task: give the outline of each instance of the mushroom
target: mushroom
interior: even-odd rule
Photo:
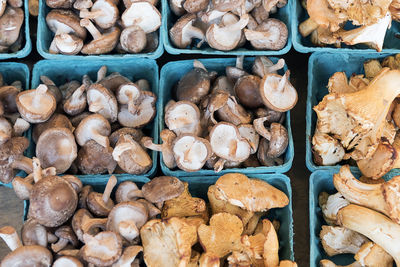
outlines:
[[[18,234],[14,228],[10,226],[5,226],[1,228],[0,229],[0,236],[7,245],[11,250],[12,251],[14,251],[19,248],[22,247],[22,244],[18,236]]]
[[[191,102],[187,101],[180,101],[172,104],[166,107],[165,114],[165,124],[167,125],[168,129],[172,131],[178,136],[182,134],[192,134],[197,135],[201,132],[200,121],[200,110],[196,105]]]
[[[90,113],[91,112],[98,113],[111,122],[115,122],[117,120],[118,110],[118,106],[117,101],[113,93],[103,86],[97,83],[89,86],[87,90],[87,100]]]
[[[273,74],[277,74],[277,71],[285,67],[285,60],[283,59],[279,59],[276,64],[275,64],[268,58],[264,56],[258,56],[254,61],[253,65],[252,70],[254,74],[260,76],[258,77],[263,77],[267,74],[271,73]]]
[[[114,205],[114,203],[110,197],[111,193],[113,189],[117,183],[117,179],[113,174],[109,179],[104,190],[103,194],[95,192],[90,192],[87,199],[87,204],[90,211],[97,216],[103,217],[107,217]]]
[[[148,213],[148,217],[149,219],[153,219],[157,217],[161,213],[160,209],[159,209],[150,202],[148,200],[144,199],[138,199],[137,201],[142,204],[146,207]]]
[[[241,136],[247,140],[251,147],[251,149],[250,153],[253,154],[257,152],[259,145],[260,136],[258,134],[256,130],[252,124],[242,124],[237,126],[238,130]]]
[[[144,134],[143,133],[140,129],[136,129],[128,127],[124,127],[115,131],[111,134],[109,138],[111,147],[115,147],[116,144],[121,136],[125,135],[130,135],[135,141],[139,141],[143,138]]]
[[[251,148],[249,144],[246,139],[241,136],[236,126],[232,124],[224,122],[220,122],[214,126],[210,132],[210,144],[213,151],[217,156],[223,159],[223,161],[229,160],[239,162],[245,161],[250,155]],[[216,171],[222,170],[224,161],[221,166],[215,165]]]
[[[187,134],[178,136],[173,143],[172,149],[177,166],[181,169],[187,171],[196,171],[201,169],[212,154],[210,143],[205,139],[193,135]]]
[[[62,226],[55,231],[55,235],[59,238],[57,242],[52,244],[51,246],[52,250],[56,253],[60,251],[70,243],[75,248],[78,244],[78,240],[75,234],[70,226],[64,225],[66,226]]]
[[[159,29],[161,25],[161,15],[159,11],[151,3],[144,1],[137,2],[133,2],[124,12],[121,16],[122,23],[125,28],[130,26],[135,25],[139,27],[146,33],[150,33],[155,31]]]
[[[66,266],[73,267],[82,267],[84,266],[81,261],[74,257],[70,256],[63,256],[54,261],[54,262],[52,266],[55,267],[62,267]]]
[[[113,264],[112,267],[125,267],[132,266],[136,267],[137,266],[133,264],[136,262],[138,254],[143,251],[143,248],[140,246],[130,246],[125,248],[121,256],[118,261]]]
[[[196,13],[206,9],[209,4],[209,0],[199,0],[201,1],[195,0],[185,0],[183,4],[183,8],[189,13]]]
[[[21,8],[17,7],[7,6],[2,16],[0,16],[0,46],[7,47],[11,46],[13,44],[17,41],[20,34],[20,30],[24,21],[24,12]]]
[[[85,261],[96,266],[108,266],[118,261],[121,256],[122,252],[122,241],[120,236],[116,233],[109,231],[101,232],[94,236],[88,234],[84,234],[84,240],[85,245],[81,248],[80,253]]]
[[[47,227],[56,227],[61,225],[67,221],[73,214],[77,206],[78,200],[77,194],[71,184],[62,178],[55,176],[48,176],[41,179],[32,187],[29,200],[30,201],[28,217],[34,219],[39,223]]]
[[[143,185],[142,190],[143,195],[145,199],[152,203],[158,204],[157,205],[162,207],[162,203],[167,200],[175,198],[182,194],[185,188],[184,184],[177,178],[169,176],[162,176],[153,178],[150,182]]]
[[[227,122],[229,122],[235,125],[251,123],[252,117],[251,119],[251,114],[246,111],[236,100],[234,96],[230,96],[227,100],[225,104],[223,105],[216,111],[218,116],[223,120]]]
[[[109,91],[114,92],[123,84],[132,83],[127,77],[121,75],[120,73],[116,72],[115,73],[111,73],[111,74],[102,78],[97,81],[98,84],[100,84],[109,90]]]
[[[321,231],[319,235],[323,248],[327,255],[331,257],[340,254],[344,254],[348,253],[355,254],[359,251],[362,245],[368,242],[368,238],[356,232],[342,227],[334,226],[329,226],[323,225]]]
[[[267,107],[271,109],[276,111],[283,112],[287,111],[291,109],[296,105],[298,98],[296,90],[290,82],[289,79],[290,71],[286,71],[284,77],[276,74],[266,74],[263,78],[260,84],[260,92],[262,100]]]
[[[312,151],[314,158],[314,162],[318,165],[326,166],[329,165],[334,165],[340,162],[345,156],[345,151],[343,147],[338,140],[334,138],[327,134],[320,133],[319,131],[316,131],[312,139]]]
[[[174,157],[173,146],[173,142],[176,138],[176,137],[175,133],[167,129],[163,129],[160,134],[160,138],[161,138],[163,142],[161,145],[157,144],[154,144],[151,138],[149,137],[144,137],[141,139],[141,143],[144,147],[155,151],[159,151],[162,152],[162,157],[164,164],[168,167],[166,168],[172,169],[176,167],[175,156]]]
[[[71,34],[66,33],[56,34],[53,41],[59,53],[67,55],[74,55],[78,54],[81,50],[84,44],[82,39],[72,34]]]
[[[113,27],[107,30],[102,33],[97,29],[89,19],[81,19],[80,24],[81,26],[86,28],[92,36],[93,40],[87,44],[84,45],[81,51],[82,54],[95,55],[108,53],[112,51],[116,46],[118,42],[120,34],[120,29],[117,27]]]
[[[74,132],[77,143],[81,146],[84,146],[88,141],[93,140],[105,148],[109,147],[109,141],[108,137],[111,132],[111,127],[109,123],[102,115],[98,114],[92,114],[87,117],[81,121],[77,127]]]
[[[113,158],[112,154],[114,150],[110,147],[105,147],[99,144],[93,140],[89,140],[82,146],[78,152],[77,158],[75,162],[79,170],[84,174],[96,174],[109,173],[109,174],[113,173],[117,165],[117,163]]]
[[[74,135],[69,129],[65,128],[50,128],[44,131],[40,136],[37,142],[36,149],[36,155],[44,168],[55,167],[57,173],[63,173],[69,169],[77,156],[77,147],[75,141]]]
[[[227,213],[219,213],[212,216],[209,223],[209,226],[202,224],[198,229],[198,233],[199,241],[201,245],[206,253],[212,253],[221,258],[227,255],[231,252],[238,249],[240,246],[240,237],[243,231],[243,225],[241,220],[235,215]]]
[[[208,215],[206,203],[203,199],[199,198],[192,197],[189,191],[189,185],[185,181],[184,185],[185,189],[180,196],[165,201],[162,209],[161,218],[166,219],[173,217],[180,217],[201,216],[206,222],[208,219]]]
[[[128,201],[126,202],[122,202],[114,206],[110,212],[108,216],[107,224],[106,226],[108,231],[112,231],[121,235],[124,239],[128,241],[128,244],[132,243],[133,240],[139,236],[139,231],[143,225],[148,221],[148,215],[146,207],[142,204],[138,202],[134,201]]]
[[[350,204],[350,202],[344,198],[344,196],[339,193],[333,194],[334,195],[329,195],[325,192],[324,192],[319,195],[319,204],[322,210],[323,216],[326,222],[331,225],[337,225],[337,218],[336,216],[338,211],[342,208]]]
[[[132,114],[136,114],[139,112],[138,107],[143,100],[143,96],[140,87],[133,83],[128,83],[122,85],[117,89],[115,93],[117,100],[119,104],[128,105],[128,109]]]
[[[249,18],[248,14],[244,14],[238,21],[228,25],[220,26],[222,25],[213,24],[207,29],[206,36],[209,45],[213,48],[218,50],[227,51],[235,49],[238,45],[242,35],[242,29],[246,27],[247,23],[249,22]]]
[[[269,18],[260,24],[253,30],[248,29],[244,29],[244,33],[247,40],[249,40],[251,44],[255,49],[260,50],[280,50],[286,45],[288,37],[288,30],[286,25],[282,21],[273,18]]]
[[[13,129],[11,125],[7,119],[2,117],[0,117],[0,145],[2,145],[4,144],[11,139],[13,131]]]
[[[38,123],[47,121],[51,116],[54,112],[56,108],[56,100],[53,95],[49,92],[47,85],[41,84],[35,89],[23,91],[18,94],[16,98],[16,102],[18,110],[22,118],[27,121],[31,123]]]
[[[87,102],[86,93],[86,85],[83,84],[75,90],[74,91],[71,95],[71,96],[63,100],[63,109],[68,115],[73,116],[77,115],[81,113],[85,110]]]
[[[46,22],[50,30],[57,35],[63,33],[70,34],[74,34],[83,40],[85,40],[87,34],[86,29],[81,26],[80,23],[79,18],[73,11],[64,9],[53,9],[46,15]]]
[[[199,260],[199,267],[219,267],[220,265],[220,259],[218,256],[211,252],[207,252],[202,254]]]
[[[259,88],[261,80],[260,77],[253,75],[247,75],[240,77],[236,82],[234,88],[235,94],[239,100],[239,102],[243,105],[248,108],[257,108],[263,106],[263,103],[260,95]]]
[[[146,47],[147,41],[146,33],[143,30],[143,29],[136,25],[131,25],[133,26],[127,27],[121,32],[120,41],[121,46],[126,52],[133,53],[140,53]]]
[[[137,186],[134,182],[128,181],[123,181],[118,187],[115,193],[115,199],[117,203],[125,202],[130,201],[134,201],[138,199],[143,197],[143,193],[142,192]]]
[[[250,179],[243,174],[235,173],[229,173],[220,177],[215,184],[217,191],[216,189],[215,195],[217,199],[228,201],[230,204],[238,206],[247,210],[257,212],[262,211],[266,211],[273,208],[284,207],[289,204],[289,199],[283,192],[264,181],[256,179]]]
[[[152,121],[156,114],[156,108],[155,106],[157,98],[153,92],[147,91],[142,91],[140,96],[141,102],[136,105],[135,109],[135,114],[131,113],[128,105],[120,105],[120,109],[118,115],[118,122],[125,127],[140,128]]]
[[[69,119],[64,115],[58,113],[54,113],[46,122],[35,124],[33,128],[32,137],[34,142],[37,143],[40,136],[45,130],[52,128],[65,128],[73,132],[75,128],[72,125]]]
[[[272,158],[276,158],[280,156],[285,152],[288,145],[288,133],[285,127],[278,123],[271,123],[270,127],[269,129],[265,128],[264,123],[267,119],[267,116],[262,118],[256,119],[253,122],[254,128],[257,132],[259,134],[269,141],[269,147],[266,152],[266,156]]]
[[[82,208],[78,210],[77,210],[72,218],[71,222],[71,226],[77,238],[82,242],[84,241],[83,236],[84,232],[83,225],[84,222],[87,223],[87,221],[93,218],[93,217],[87,209]]]
[[[111,0],[101,0],[99,1],[95,1],[93,5],[91,6],[91,10],[89,11],[85,8],[86,9],[81,9],[79,14],[80,18],[89,19],[94,20],[97,26],[103,29],[108,29],[114,26],[119,16],[119,11],[115,3]]]
[[[17,136],[22,136],[30,127],[30,123],[21,118],[17,118],[13,126],[14,135]]]
[[[142,241],[144,260],[147,266],[157,266],[161,267],[174,266],[185,266],[189,263],[191,255],[191,247],[197,242],[196,227],[188,224],[179,218],[174,217],[167,220],[163,220],[155,219],[147,222],[140,230],[140,236]],[[164,253],[160,253],[161,250]]]
[[[32,219],[28,219],[28,220],[24,222],[21,232],[22,241],[25,246],[32,245],[38,245],[43,247],[47,247],[48,243],[53,243],[57,241],[57,237],[49,232],[47,230],[43,225],[41,225],[34,220]]]
[[[382,184],[366,184],[359,181],[353,176],[348,165],[343,165],[338,174],[334,174],[333,181],[335,187],[346,199],[352,203],[364,206],[375,210],[387,215],[395,222],[400,223],[400,213],[397,207],[399,206],[400,197],[398,197],[399,191],[400,176],[395,176],[390,180]]]
[[[137,142],[133,140],[131,136],[127,135],[122,135],[119,139],[113,151],[112,155],[114,159],[118,164],[121,169],[128,173],[133,174],[142,174],[147,172],[152,166],[152,160],[145,149]]]
[[[175,46],[182,49],[187,47],[192,44],[193,39],[200,39],[199,47],[203,43],[205,39],[205,35],[201,29],[192,25],[196,19],[196,14],[186,14],[178,19],[178,20],[174,25],[169,31],[169,35],[172,42]]]
[[[18,110],[16,104],[16,97],[20,91],[20,89],[14,86],[7,86],[3,85],[5,86],[0,86],[0,107],[2,107],[4,113],[7,114],[18,112]]]
[[[400,249],[399,244],[400,230],[400,226],[389,218],[382,214],[361,206],[351,204],[341,209],[340,209],[337,215],[340,225],[344,227],[364,235],[383,248],[386,252],[392,256],[398,266],[400,263]]]

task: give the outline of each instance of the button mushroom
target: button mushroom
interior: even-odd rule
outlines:
[[[48,87],[44,84],[40,84],[36,89],[23,91],[18,94],[16,100],[17,107],[20,114],[23,119],[31,123],[38,123],[47,121],[51,116],[54,112],[56,108],[56,101],[53,95],[48,91]]]
[[[94,114],[87,117],[81,121],[77,127],[74,132],[77,143],[81,146],[84,146],[89,140],[93,140],[105,148],[109,147],[109,141],[108,137],[111,132],[111,127],[109,123],[102,115],[98,114]]]

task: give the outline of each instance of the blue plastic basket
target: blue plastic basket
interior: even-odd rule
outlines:
[[[300,2],[302,0],[293,0],[291,13],[293,14],[291,18],[292,40],[294,49],[300,53],[321,52],[325,52],[336,53],[347,52],[356,53],[377,52],[373,49],[368,48],[366,45],[359,45],[349,46],[342,43],[342,48],[328,47],[318,47],[312,44],[309,36],[305,38],[301,36],[301,35],[298,29],[300,23],[306,20],[309,16],[306,10],[302,6]],[[393,35],[399,32],[400,28],[400,23],[393,20],[392,23],[391,28],[387,30],[386,34],[382,53],[400,53],[400,40]]]
[[[267,217],[271,219],[277,219],[280,223],[280,228],[278,232],[279,243],[280,247],[279,252],[279,257],[281,260],[286,259],[294,261],[293,242],[293,228],[292,205],[292,192],[290,184],[290,180],[287,176],[280,174],[270,174],[268,175],[256,176],[256,178],[261,178],[284,192],[288,197],[290,201],[289,205],[283,208],[270,210]],[[210,185],[214,184],[217,178],[208,177],[204,179],[199,177],[199,179],[190,179],[189,184],[189,190],[194,197],[199,197],[207,201],[207,192]],[[102,192],[105,187],[105,180],[97,178],[97,176],[91,176],[82,179],[83,185],[92,185],[95,191]],[[135,182],[140,187],[150,179],[142,176],[132,176],[130,177],[126,176],[124,177],[118,177],[118,184],[124,181],[129,180]],[[23,220],[26,221],[29,207],[29,201],[24,201],[24,215]]]
[[[29,28],[29,15],[28,4],[28,0],[24,0],[24,5],[23,7],[25,19],[24,17],[24,23],[21,28],[21,31],[25,32],[24,33],[24,42],[25,44],[22,49],[14,53],[0,53],[0,60],[3,60],[13,58],[23,58],[27,56],[28,56],[32,49],[32,47]]]
[[[52,41],[54,37],[54,33],[48,28],[46,21],[46,16],[52,10],[46,5],[45,0],[39,0],[39,13],[38,17],[37,40],[37,44],[36,42],[37,49],[40,55],[47,59],[65,59],[63,60],[72,59],[80,59],[84,58],[87,60],[91,60],[102,59],[100,60],[116,59],[123,60],[133,58],[148,58],[155,59],[160,58],[164,51],[163,40],[163,33],[161,27],[158,31],[159,37],[159,44],[156,50],[152,52],[148,53],[128,54],[118,54],[90,55],[84,55],[80,54],[76,55],[71,55],[53,54],[49,53],[49,48]],[[161,2],[158,7],[162,15],[163,12]]]
[[[28,66],[22,63],[6,62],[0,62],[0,72],[3,76],[5,83],[10,84],[15,81],[21,81],[22,85],[25,90],[29,88],[30,73]],[[30,140],[30,145],[26,151],[25,150],[24,156],[31,157],[33,152],[33,148],[30,136],[31,136],[31,128],[23,135]],[[4,184],[0,181],[0,186],[4,186],[12,188],[12,183]],[[17,173],[17,176],[25,177],[26,173],[22,171]]]
[[[336,72],[344,71],[348,77],[354,73],[356,74],[360,74],[364,73],[363,62],[369,59],[383,59],[391,54],[364,53],[364,54],[357,53],[353,54],[345,53],[339,53],[335,54],[318,52],[312,54],[309,60],[308,73],[308,91],[306,113],[306,167],[312,172],[317,170],[332,169],[337,171],[340,169],[340,165],[330,166],[319,166],[314,163],[312,151],[312,139],[315,129],[317,117],[315,112],[313,111],[313,107],[319,103],[328,92],[327,86],[329,78]],[[359,169],[356,167],[352,166],[350,170],[355,171]]]
[[[160,162],[162,171],[167,175],[179,177],[206,175],[221,175],[226,173],[237,172],[248,174],[271,173],[283,173],[288,171],[291,167],[294,155],[294,149],[293,140],[290,123],[290,112],[286,112],[285,128],[287,128],[289,136],[289,144],[287,150],[284,155],[284,164],[279,166],[267,167],[257,167],[225,169],[218,173],[213,170],[205,169],[195,172],[188,172],[178,169],[170,170],[164,163],[161,156]],[[180,61],[170,62],[163,66],[160,76],[160,100],[158,110],[158,119],[160,132],[165,128],[164,121],[164,107],[171,98],[171,90],[182,77],[193,68],[193,60]],[[199,59],[209,71],[217,71],[220,75],[224,73],[226,66],[234,66],[236,62],[236,58],[218,58],[214,59]],[[254,61],[254,58],[245,58],[244,64],[244,68],[248,69]],[[269,58],[274,62],[278,62],[278,58]],[[284,71],[282,69],[279,74],[283,75]],[[285,71],[287,68],[285,65]]]
[[[123,64],[117,59],[105,61],[101,60],[92,60],[88,61],[85,59],[75,60],[43,60],[34,65],[32,77],[32,88],[36,88],[40,83],[40,76],[45,75],[55,82],[56,85],[60,85],[72,80],[76,80],[81,81],[84,74],[88,74],[92,80],[96,80],[97,72],[101,66],[106,65],[108,69],[108,73],[117,72],[131,79],[136,80],[144,78],[149,81],[152,90],[157,96],[159,102],[158,85],[158,67],[155,60],[137,58],[139,59],[126,59]],[[148,126],[144,128],[145,132],[153,137],[155,142],[158,142],[158,130],[157,115],[152,122]],[[145,174],[142,176],[153,177],[156,172],[158,159],[157,152],[152,151],[151,154],[153,165],[151,169]],[[97,176],[98,177],[103,177],[103,179],[107,179],[108,175]],[[88,175],[79,175],[80,178],[84,178]],[[124,177],[120,174],[116,174],[117,177]],[[158,107],[158,102],[156,104]]]
[[[272,15],[271,17],[276,18],[280,20],[285,23],[288,29],[288,40],[286,46],[280,50],[275,51],[269,50],[255,50],[249,43],[244,47],[230,51],[221,51],[211,48],[206,44],[201,48],[192,47],[183,49],[177,48],[173,45],[169,38],[169,28],[170,30],[178,19],[178,17],[173,14],[169,6],[168,0],[162,0],[163,6],[163,22],[162,29],[164,41],[164,45],[167,52],[174,55],[183,54],[193,54],[216,55],[249,55],[253,56],[260,55],[282,55],[288,53],[292,45],[292,37],[291,24],[290,22],[291,18],[292,2],[296,0],[289,0],[287,5],[284,7],[279,9],[277,13]]]
[[[321,226],[327,224],[323,218],[321,209],[319,208],[318,195],[322,192],[327,192],[332,194],[337,192],[333,184],[333,174],[338,172],[334,170],[319,170],[311,174],[309,181],[309,196],[310,240],[310,267],[318,267],[321,259],[329,259],[339,265],[345,265],[350,264],[355,261],[353,255],[348,254],[338,255],[330,258],[324,251],[321,242],[320,244],[319,234],[321,230]],[[395,171],[388,174],[383,177],[386,180],[390,180],[394,176],[400,174],[400,171]],[[359,172],[352,172],[356,177],[360,176]]]

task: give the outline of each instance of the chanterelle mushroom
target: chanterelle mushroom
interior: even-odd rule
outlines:
[[[16,102],[18,110],[22,118],[27,121],[31,123],[38,123],[43,122],[49,119],[54,112],[56,108],[56,101],[54,97],[48,90],[47,85],[41,84],[36,89],[23,91],[18,94],[16,98]]]
[[[320,133],[319,131],[316,131],[314,135],[312,140],[314,161],[316,164],[325,166],[330,165],[335,165],[343,159],[345,155],[345,151],[343,147],[339,141],[327,134]]]
[[[197,241],[196,227],[188,224],[182,219],[175,217],[164,220],[155,219],[146,223],[140,230],[140,236],[142,240],[143,248],[144,260],[147,266],[152,267],[186,266],[189,263],[191,255],[191,248]]]

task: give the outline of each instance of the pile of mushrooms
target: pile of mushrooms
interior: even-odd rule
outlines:
[[[386,57],[381,63],[376,59],[365,61],[364,66],[364,74],[353,75],[348,79],[344,72],[336,72],[330,78],[328,84],[329,93],[314,109],[318,117],[314,136],[312,140],[314,161],[318,165],[334,165],[346,160],[350,163],[354,160],[364,176],[376,179],[381,177],[392,169],[400,167],[400,136],[398,132],[400,124],[400,104],[398,96],[400,92],[400,55]]]
[[[87,174],[118,173],[143,174],[150,170],[153,164],[151,157],[145,148],[141,146],[140,140],[143,136],[142,128],[152,121],[156,113],[156,95],[150,91],[150,86],[147,80],[141,79],[134,82],[118,73],[107,74],[107,69],[104,65],[98,72],[97,81],[92,82],[88,76],[84,75],[81,82],[74,80],[62,85],[58,86],[46,76],[41,77],[42,83],[35,89],[20,92],[14,87],[4,89],[5,93],[3,98],[5,110],[14,108],[13,112],[18,111],[22,118],[17,119],[14,127],[20,135],[22,131],[21,127],[29,128],[29,124],[33,124],[32,138],[36,145],[36,155],[44,169],[54,167],[56,174]],[[0,164],[3,174],[0,179],[6,183],[11,182],[15,174],[14,170],[23,170],[28,174],[32,173],[32,160],[21,155],[30,142],[26,141],[18,143],[12,140],[1,146],[5,158],[13,154],[13,160],[2,160]],[[4,118],[2,134],[6,143],[9,139],[6,134],[12,136],[12,127]],[[14,106],[5,101],[12,101]]]
[[[203,199],[191,196],[188,184],[174,177],[165,176],[157,177],[140,188],[133,182],[127,180],[119,184],[115,176],[110,177],[103,193],[96,193],[90,185],[83,186],[79,179],[73,175],[59,177],[43,168],[35,161],[33,178],[36,182],[29,190],[29,198],[30,202],[28,216],[22,228],[22,243],[12,227],[7,226],[0,229],[0,235],[12,251],[1,261],[1,266],[18,266],[23,263],[30,266],[67,266],[71,267],[94,266],[142,266],[143,262],[149,267],[192,266],[224,266],[224,261],[231,266],[264,266],[297,267],[295,262],[279,259],[279,221],[264,219],[267,212],[271,209],[284,207],[289,204],[289,199],[282,191],[261,180],[248,178],[244,175],[235,173],[221,176],[216,183],[208,188],[209,207]]]
[[[382,179],[374,180],[366,177],[362,177],[358,180],[353,176],[348,165],[341,167],[339,173],[333,175],[333,183],[338,192],[331,195],[325,192],[321,192],[319,196],[319,202],[324,218],[328,225],[323,225],[320,234],[321,242],[325,252],[330,257],[337,255],[350,253],[354,255],[355,262],[347,266],[392,267],[394,262],[399,266],[400,264],[400,214],[399,210],[400,200],[400,176],[396,176],[386,182]],[[325,267],[332,267],[339,266],[327,259],[320,261],[320,266]]]
[[[276,13],[278,9],[283,7],[287,4],[286,0],[208,0],[169,0],[169,5],[172,12],[179,17],[174,23],[173,27],[169,31],[170,39],[177,48],[189,48],[196,39],[198,49],[206,42],[213,49],[224,51],[230,51],[245,46],[248,40],[252,49],[261,50],[280,50],[286,45],[288,37],[288,30],[286,24],[275,18],[270,18],[270,15]]]
[[[164,164],[170,169],[177,168],[190,172],[200,170],[205,166],[218,172],[225,168],[271,166],[284,164],[282,156],[286,151],[289,141],[287,129],[282,125],[285,118],[284,112],[294,107],[297,101],[297,94],[296,90],[289,81],[289,70],[282,76],[276,72],[284,67],[284,60],[280,59],[276,64],[266,57],[257,57],[252,67],[252,74],[243,68],[243,57],[238,57],[236,66],[226,66],[226,75],[217,76],[216,72],[207,70],[201,62],[195,60],[193,69],[187,73],[181,78],[176,87],[175,100],[170,100],[165,107],[165,123],[168,128],[161,131],[160,136],[163,143],[159,145],[153,143],[151,139],[147,137],[142,138],[142,145],[150,149],[162,152]]]
[[[21,30],[24,20],[23,0],[1,0],[0,3],[0,53],[5,53],[9,52],[14,53],[21,49],[23,41],[23,32],[25,32]]]
[[[309,18],[299,25],[299,32],[304,38],[310,35],[310,40],[314,45],[319,46],[333,45],[339,48],[342,42],[348,45],[364,44],[373,49],[375,49],[379,52],[382,50],[387,29],[390,28],[392,20],[400,21],[400,6],[398,1],[387,0],[379,1],[370,1],[368,2],[360,0],[342,1],[320,0],[302,0],[302,5],[308,11]],[[351,22],[353,29],[348,29],[346,22]]]
[[[103,0],[99,1],[85,0],[46,0],[46,5],[52,9],[46,16],[46,21],[49,29],[55,34],[49,48],[49,52],[55,54],[75,55],[79,53],[87,55],[97,55],[109,53],[113,51],[122,54],[150,53],[157,49],[159,42],[159,37],[158,30],[161,25],[161,14],[157,8],[158,0],[141,1],[125,0],[121,4],[119,0]]]

